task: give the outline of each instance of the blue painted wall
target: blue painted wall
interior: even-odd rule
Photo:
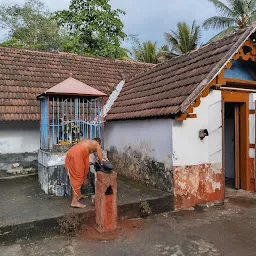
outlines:
[[[244,80],[255,80],[249,73],[245,65],[244,66],[244,61],[240,61],[238,60],[236,61],[232,61],[232,67],[230,69],[226,69],[224,74],[224,78],[234,78]]]

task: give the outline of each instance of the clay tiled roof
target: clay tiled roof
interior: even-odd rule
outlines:
[[[68,78],[70,72],[72,72],[74,78],[100,91],[109,95],[117,84],[125,77],[149,69],[155,65],[135,62],[114,60],[102,58],[87,57],[83,55],[51,52],[45,52],[21,49],[0,47],[0,121],[17,120],[40,120],[39,102],[36,99],[37,96],[52,87]]]
[[[248,37],[256,30],[254,25],[245,30],[239,31],[230,36],[213,43],[205,45],[194,51],[174,58],[162,64],[160,64],[148,71],[136,75],[125,84],[117,100],[107,116],[107,120],[116,120],[168,116],[184,112],[202,91],[216,76],[224,66],[237,51]]]

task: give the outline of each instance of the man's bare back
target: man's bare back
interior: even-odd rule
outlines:
[[[88,150],[89,154],[96,152],[98,157],[101,163],[103,160],[103,155],[102,150],[99,143],[95,140],[84,139],[80,141],[79,144],[81,144],[86,148],[84,149]]]

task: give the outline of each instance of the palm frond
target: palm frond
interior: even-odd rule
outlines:
[[[212,3],[213,3],[219,13],[227,17],[234,17],[234,13],[232,9],[227,6],[227,5],[222,2],[218,0],[207,0]]]
[[[142,45],[139,43],[135,46],[132,48],[135,60],[148,63],[157,63],[157,51],[156,42],[147,41],[142,44]]]
[[[250,14],[250,16],[247,20],[247,25],[249,25],[256,21],[256,10],[254,11]]]
[[[189,39],[190,31],[186,23],[178,23],[178,27],[179,41],[180,41],[179,43],[179,47],[181,51],[181,53],[187,52],[189,48],[189,43],[190,45]]]
[[[248,0],[248,6],[250,9],[250,10],[254,11],[256,8],[256,0]]]
[[[231,0],[229,1],[232,9],[235,15],[233,17],[237,16],[237,17],[245,15],[247,11],[247,0]]]
[[[184,22],[179,22],[177,25],[177,31],[171,31],[171,33],[165,33],[165,36],[166,40],[170,45],[173,51],[179,54],[186,53],[196,48],[199,42],[200,38],[200,26],[196,26],[196,21],[193,21],[191,28]]]
[[[190,48],[196,48],[197,44],[198,45],[201,38],[201,30],[199,24],[197,27],[196,22],[197,21],[194,21],[192,27],[191,31],[190,40],[192,43],[192,47]]]
[[[175,37],[175,35],[171,35],[170,33],[165,33],[165,37],[168,44],[169,43],[171,46],[173,51],[178,53],[182,53],[180,51],[179,43],[177,37],[178,39],[178,37],[177,33]]]
[[[256,0],[207,0],[214,4],[217,10],[222,15],[209,18],[203,22],[203,28],[207,29],[211,28],[225,30],[216,36],[219,38],[219,35],[227,34],[229,30],[232,31],[244,28],[252,24],[252,22],[256,21]],[[215,40],[215,37],[212,39]]]
[[[233,18],[217,16],[215,16],[210,18],[209,18],[203,22],[203,28],[207,29],[211,28],[216,29],[225,29],[231,26],[233,26],[238,22]]]

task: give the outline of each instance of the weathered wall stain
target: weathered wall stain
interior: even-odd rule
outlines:
[[[38,164],[38,178],[41,188],[46,194],[58,196],[71,195],[71,187],[68,175],[66,170],[65,169],[64,165],[54,166],[47,167],[40,164]]]
[[[178,166],[174,167],[173,173],[174,185],[175,209],[181,209],[188,208],[197,204],[207,202],[220,200],[224,200],[224,194],[223,173],[222,169],[221,164],[200,164],[202,165],[184,166]]]
[[[255,163],[254,158],[249,158],[248,164],[249,162],[250,177],[250,191],[255,191],[255,173],[254,175],[255,171]]]
[[[113,163],[115,171],[123,175],[143,183],[150,186],[171,192],[173,192],[173,181],[171,163],[163,163],[159,162],[152,157],[149,153],[150,149],[140,148],[136,147],[126,146],[123,152],[119,152],[116,147],[111,147],[108,153],[108,156],[111,162]]]

